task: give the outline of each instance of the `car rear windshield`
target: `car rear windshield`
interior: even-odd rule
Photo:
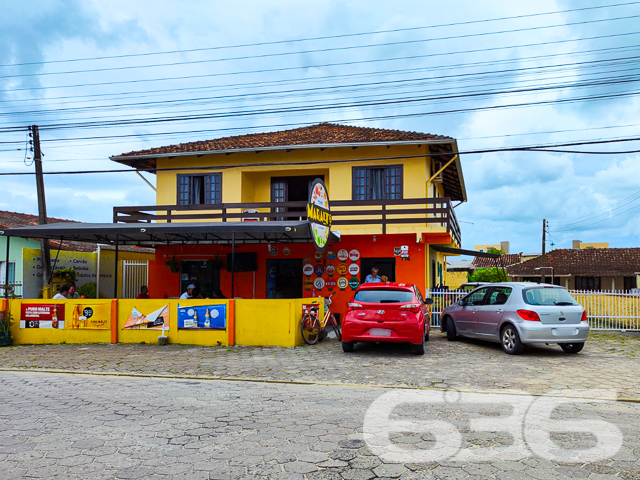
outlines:
[[[564,289],[560,288],[539,287],[537,288],[531,288],[523,290],[523,298],[525,302],[530,305],[578,305],[574,298]]]
[[[354,300],[359,302],[374,303],[404,303],[411,302],[414,297],[413,292],[408,290],[395,290],[386,288],[384,289],[364,289],[356,292]]]

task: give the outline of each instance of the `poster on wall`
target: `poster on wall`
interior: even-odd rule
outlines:
[[[218,305],[186,306],[182,308],[178,303],[178,329],[226,329],[226,304]]]
[[[170,316],[169,305],[165,305],[159,309],[145,315],[134,307],[131,312],[123,328],[124,329],[151,329],[158,330],[163,328],[169,328]]]
[[[111,325],[111,306],[110,302],[105,304],[78,304],[70,306],[73,308],[71,321],[66,324],[64,328],[71,329],[96,329],[101,330],[106,329],[110,329]]]
[[[65,304],[27,304],[23,303],[21,307],[20,324],[20,328],[45,328],[64,329],[64,324]]]

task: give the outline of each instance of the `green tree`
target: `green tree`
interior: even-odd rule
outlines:
[[[504,271],[495,267],[491,268],[483,268],[475,270],[472,274],[469,275],[469,282],[485,282],[492,283],[508,281],[510,280]]]
[[[497,254],[500,255],[504,255],[505,253],[505,252],[499,249],[491,247],[487,251],[487,253]]]

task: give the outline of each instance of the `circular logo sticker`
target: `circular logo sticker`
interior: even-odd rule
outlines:
[[[314,180],[310,190],[309,199],[307,206],[307,219],[310,224],[313,241],[316,245],[317,249],[322,250],[326,249],[332,222],[332,218],[329,207],[329,199],[327,190],[323,180],[318,178]]]
[[[325,285],[325,280],[320,277],[319,277],[314,280],[314,285],[317,290],[321,290]]]
[[[315,260],[318,262],[322,261],[323,256],[322,252],[316,252],[314,255]]]
[[[275,246],[271,246],[269,250],[270,255],[275,256],[278,254],[278,250]]]
[[[346,274],[347,272],[347,268],[346,264],[340,264],[339,266],[338,264],[337,270],[338,274],[342,276]]]
[[[335,271],[335,267],[332,265],[328,265],[326,268],[326,273],[327,273],[329,277],[332,277],[334,275]]]
[[[313,274],[314,270],[314,269],[313,265],[309,264],[305,264],[303,267],[303,274],[307,276],[311,276]]]
[[[323,265],[319,264],[316,264],[314,268],[315,275],[316,274],[319,278],[324,273],[324,269]]]
[[[342,249],[338,251],[337,256],[338,259],[343,262],[346,261],[349,257],[349,253],[346,249]]]
[[[327,258],[330,260],[334,260],[336,258],[336,254],[335,250],[328,250],[327,253]]]
[[[353,276],[359,275],[360,269],[359,265],[353,263],[351,264],[350,264],[348,268],[348,272]]]
[[[93,309],[90,307],[85,307],[83,310],[83,317],[84,315],[87,319],[92,317],[94,312],[93,313]]]
[[[359,281],[358,279],[354,277],[355,278],[351,278],[348,283],[352,290],[355,290],[359,285]]]
[[[287,256],[290,255],[291,251],[289,247],[285,247],[283,250],[283,254]]]
[[[346,278],[344,277],[342,277],[338,279],[337,283],[340,290],[345,290],[348,284],[348,282]]]
[[[359,260],[360,256],[360,252],[356,249],[353,249],[349,251],[349,259],[353,262],[355,262]]]

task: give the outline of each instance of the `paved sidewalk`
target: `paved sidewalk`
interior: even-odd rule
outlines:
[[[600,388],[615,389],[622,398],[640,399],[640,337],[618,335],[594,335],[579,355],[567,355],[556,345],[531,348],[522,356],[510,356],[503,353],[497,344],[468,340],[448,342],[440,332],[433,331],[424,356],[415,356],[408,347],[399,345],[359,345],[354,353],[344,354],[337,341],[328,339],[315,346],[291,348],[241,347],[201,347],[174,345],[165,346],[129,344],[51,345],[0,348],[0,366],[7,368],[36,369],[176,375],[198,375],[215,377],[383,385],[400,385],[471,390],[519,389],[530,393],[541,394],[553,389]]]
[[[289,480],[359,480],[400,478],[406,480],[465,479],[480,480],[557,479],[631,480],[640,478],[640,405],[632,403],[587,403],[562,406],[553,416],[562,419],[599,418],[617,426],[623,435],[622,447],[605,460],[589,463],[574,456],[559,462],[536,456],[526,448],[518,457],[501,456],[500,449],[512,443],[511,434],[474,431],[470,419],[491,417],[491,424],[511,415],[511,409],[493,399],[483,405],[429,402],[404,406],[393,412],[395,419],[446,424],[461,433],[459,447],[482,456],[474,461],[454,459],[457,449],[436,461],[404,463],[377,456],[362,439],[364,415],[373,401],[390,390],[343,385],[336,387],[225,381],[200,381],[23,372],[0,372],[0,478],[4,480],[43,478],[61,480],[105,480],[120,479],[187,480],[278,479]],[[422,434],[403,430],[393,435],[393,442],[401,448],[427,451],[434,447],[434,429],[443,427],[433,425]],[[563,448],[580,450],[593,447],[593,435],[573,433],[554,436],[553,442]],[[437,393],[404,391],[401,398],[410,393]],[[500,453],[492,459],[485,456]],[[451,444],[451,435],[444,440]]]

